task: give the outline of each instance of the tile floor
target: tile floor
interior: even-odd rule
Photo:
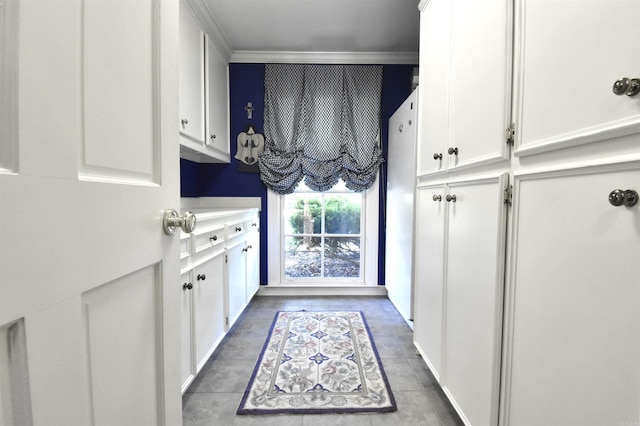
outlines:
[[[424,362],[416,353],[412,340],[412,332],[388,299],[381,297],[255,297],[221,343],[183,397],[183,426],[208,425],[224,426],[233,425],[295,425],[300,426],[322,424],[335,426],[384,425],[389,426],[448,425],[462,425],[461,421]],[[392,413],[358,414],[282,415],[239,416],[235,414],[267,335],[276,311],[303,310],[311,311],[344,310],[362,311],[367,321],[399,409]]]

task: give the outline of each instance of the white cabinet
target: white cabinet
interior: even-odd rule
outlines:
[[[257,284],[251,283],[252,297],[259,287],[259,225],[257,209],[231,210],[196,210],[197,225],[195,231],[189,234],[181,233],[181,276],[179,286],[182,292],[181,305],[181,358],[182,390],[183,394],[251,299],[247,297],[247,271],[250,271]],[[246,253],[251,252],[251,257]]]
[[[505,133],[510,124],[511,102],[511,0],[457,0],[453,2],[444,0],[430,0],[421,14],[420,77],[420,122],[417,172],[419,176],[499,162],[508,158],[508,149]]]
[[[204,51],[204,33],[199,24],[184,2],[180,2],[180,6],[179,67],[179,109],[180,119],[179,128],[181,139],[190,141],[193,146],[203,145],[205,138],[205,97],[204,84],[205,80]]]
[[[445,0],[430,0],[428,8],[421,13],[420,22],[420,70],[418,87],[420,99],[418,111],[420,124],[418,132],[417,161],[417,172],[418,176],[445,170],[449,157],[447,151],[448,140],[450,60],[451,42],[451,16],[452,2]]]
[[[417,107],[417,91],[414,91],[402,104],[389,120],[389,134],[387,168],[387,200],[386,204],[387,214],[385,269],[386,273],[385,286],[387,290],[388,297],[408,324],[413,327],[413,232],[407,232],[407,227],[414,223],[414,196],[416,176],[416,163],[413,159],[416,151]]]
[[[608,201],[609,192],[616,189],[640,188],[640,161],[623,164],[607,165],[517,176],[515,185],[514,220],[516,224],[508,301],[511,310],[505,408],[505,424],[524,425],[556,424],[595,425],[635,424],[639,421],[640,381],[640,322],[637,317],[640,297],[640,233],[638,207],[612,206]]]
[[[235,245],[230,245],[227,249],[227,315],[230,328],[239,317],[247,303],[246,288],[246,245],[244,241],[238,241]]]
[[[229,130],[229,114],[228,107],[229,103],[228,82],[228,64],[225,58],[213,41],[210,35],[205,36],[206,46],[206,74],[207,78],[206,83],[206,129],[207,129],[205,142],[207,149],[214,153],[216,157],[222,158],[229,162],[230,151]]]
[[[616,137],[640,132],[640,95],[633,97],[613,95],[613,83],[620,78],[640,78],[640,55],[628,53],[637,51],[637,44],[640,39],[640,2],[631,0],[565,1],[536,1],[526,0],[518,2],[517,19],[521,24],[517,28],[518,44],[516,49],[517,71],[516,99],[518,107],[516,149],[516,156],[524,156],[599,141],[611,140]],[[598,31],[593,30],[593,22],[598,22]],[[628,19],[619,16],[621,10]]]
[[[503,199],[508,177],[504,174],[496,177],[467,179],[462,181],[452,181],[445,185],[419,187],[418,193],[416,264],[415,338],[417,347],[423,354],[463,419],[470,424],[496,424],[498,413],[502,317],[502,301],[504,282],[503,268],[505,253],[506,208]]]
[[[199,265],[195,265],[192,271],[193,287],[190,291],[193,295],[195,354],[195,362],[198,372],[203,366],[224,336],[225,324],[223,315],[224,309],[224,251],[220,250],[211,254],[211,256],[204,259]]]
[[[229,150],[228,99],[228,59],[208,33],[187,2],[182,1],[180,7],[179,113],[180,149],[181,157],[196,162],[230,162]]]
[[[446,202],[442,202],[446,196],[444,185],[418,187],[416,195],[415,267],[414,320],[414,343],[435,376],[439,381],[442,372],[444,305],[444,246]]]
[[[229,327],[233,325],[259,288],[259,248],[260,244],[259,225],[259,218],[257,214],[246,217],[241,221],[231,223],[226,226],[227,238],[227,289],[228,299],[227,311]]]
[[[421,65],[426,65],[426,79],[442,57],[450,54],[449,96],[420,97],[433,112],[438,104],[448,112],[447,143],[459,148],[457,162],[446,162],[439,168],[419,167],[418,216],[416,252],[416,286],[415,343],[465,422],[474,425],[576,425],[633,424],[640,422],[640,326],[636,306],[640,296],[640,228],[637,223],[640,204],[612,206],[608,195],[615,190],[640,190],[640,96],[616,95],[611,88],[619,78],[640,78],[639,55],[629,55],[640,36],[640,3],[626,0],[577,2],[524,0],[514,3],[514,92],[485,90],[509,74],[510,43],[501,37],[511,12],[508,2],[455,0],[447,9],[439,0],[421,2],[423,22],[432,28],[422,28]],[[501,162],[502,150],[490,148],[503,127],[493,124],[506,117],[501,101],[512,102],[516,135],[512,159]],[[437,20],[431,14],[445,9],[451,13],[451,49],[442,54],[432,46]],[[501,175],[508,172],[513,186],[513,207],[504,226],[504,205],[498,207],[496,194],[505,189],[506,179],[495,185],[481,176]],[[429,160],[427,153],[437,148],[427,135],[441,133],[446,126],[429,128],[422,126],[420,162]],[[447,203],[443,210],[430,197],[456,194],[456,204]],[[485,57],[490,74],[473,62]],[[496,389],[500,388],[500,411],[496,412]],[[635,19],[618,19],[620,9]],[[478,134],[477,146],[464,146]],[[501,383],[497,381],[496,366],[501,366]],[[436,81],[421,82],[423,91]],[[598,21],[600,30],[594,34],[592,23]],[[492,48],[502,46],[502,58]],[[500,62],[508,72],[498,73]],[[505,274],[504,290],[498,279]],[[507,249],[502,251],[506,233]]]
[[[257,221],[253,221],[248,224],[249,233],[246,244],[247,244],[247,252],[246,293],[246,301],[248,304],[260,288],[260,280],[259,276],[260,272],[260,261],[259,257],[260,237],[259,229]]]

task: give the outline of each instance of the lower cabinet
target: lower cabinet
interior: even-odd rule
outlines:
[[[260,245],[260,234],[257,229],[254,228],[254,230],[250,230],[250,233],[247,239],[247,253],[246,260],[247,264],[246,281],[246,301],[248,304],[260,288],[260,281],[259,277],[260,271],[259,249]]]
[[[182,293],[181,302],[181,366],[182,392],[184,393],[222,340],[229,329],[241,314],[259,287],[259,226],[257,209],[242,210],[203,212],[196,212],[197,226],[193,233],[181,235],[181,258],[182,272],[179,284],[179,288]]]
[[[208,257],[203,259],[189,271],[181,275],[182,301],[181,309],[182,315],[182,322],[181,326],[182,334],[182,391],[184,392],[195,376],[201,369],[222,339],[225,333],[224,308],[224,251],[222,250]]]
[[[234,245],[227,248],[227,310],[228,326],[231,327],[240,315],[247,304],[246,287],[246,245],[244,240],[238,242]]]
[[[414,339],[418,349],[433,369],[441,385],[466,423],[476,425],[496,424],[498,416],[501,342],[502,332],[506,215],[504,193],[507,183],[507,174],[496,177],[450,182],[444,185],[421,187],[418,191],[416,262],[416,294],[414,308]]]
[[[640,419],[640,323],[638,309],[640,298],[640,206],[612,205],[608,197],[615,189],[640,191],[640,161],[627,164],[615,164],[516,176],[514,196],[514,223],[513,252],[506,298],[508,325],[506,335],[504,425],[637,425]]]

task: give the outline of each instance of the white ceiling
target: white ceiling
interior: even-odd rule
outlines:
[[[370,54],[375,53],[417,53],[419,41],[419,21],[418,0],[200,0],[206,5],[233,52],[243,51],[250,52],[350,52]]]

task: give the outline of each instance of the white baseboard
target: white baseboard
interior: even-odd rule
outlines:
[[[373,286],[309,286],[260,286],[257,296],[387,296],[386,288],[383,285]]]

